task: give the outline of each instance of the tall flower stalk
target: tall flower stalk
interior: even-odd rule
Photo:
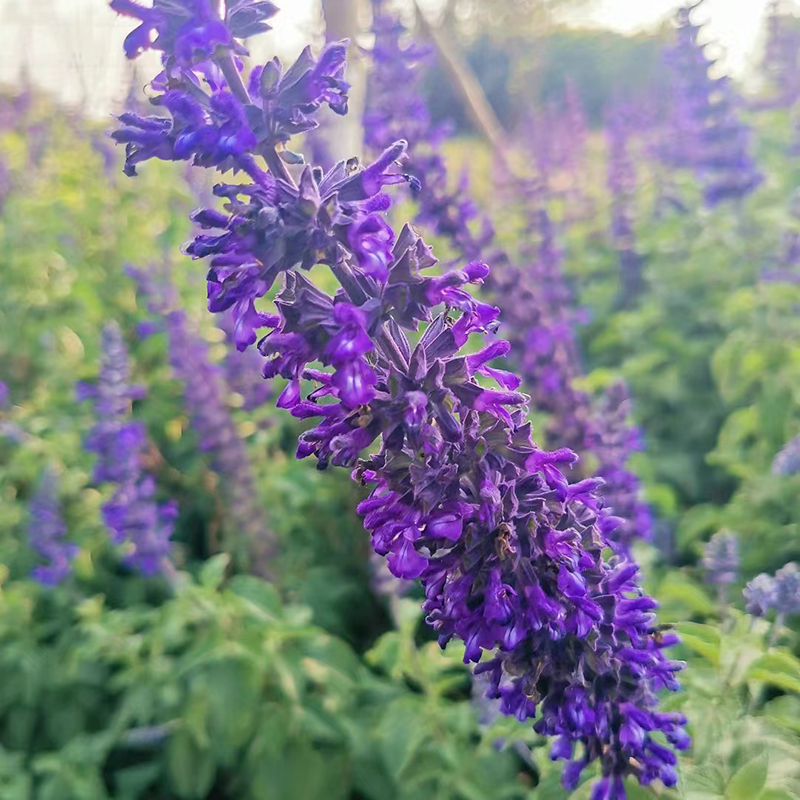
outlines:
[[[420,87],[425,51],[416,46],[399,20],[387,12],[384,0],[373,0],[373,30],[375,34],[370,94],[365,121],[365,143],[373,149],[389,147],[404,126],[410,131],[408,162],[413,173],[420,176],[417,220],[435,233],[448,239],[457,256],[466,261],[484,259],[495,266],[483,285],[484,293],[501,309],[502,333],[508,338],[511,348],[510,359],[520,374],[524,388],[531,393],[533,407],[553,416],[547,440],[582,451],[587,439],[588,397],[573,390],[573,380],[580,371],[573,325],[568,309],[573,299],[560,270],[561,253],[556,245],[553,224],[544,206],[541,184],[524,184],[527,224],[525,240],[532,243],[523,249],[524,269],[515,265],[509,255],[495,244],[494,231],[487,217],[480,218],[462,183],[457,192],[448,190],[447,166],[438,150],[441,131],[433,128]],[[574,104],[570,120],[576,125],[580,118]]]
[[[245,444],[238,432],[225,398],[228,390],[222,368],[210,360],[207,343],[191,326],[184,312],[175,306],[174,293],[165,276],[158,276],[129,266],[128,271],[134,278],[151,314],[162,323],[169,341],[169,363],[176,378],[183,384],[185,404],[201,451],[209,455],[212,468],[222,481],[231,530],[235,531],[236,541],[244,544],[245,558],[254,572],[264,576],[273,574],[276,541],[258,499],[251,465]],[[237,352],[233,354],[252,364],[253,352]],[[253,366],[255,379],[265,382],[257,371],[260,365]],[[222,323],[230,328],[229,320],[223,318]]]
[[[761,68],[774,93],[772,105],[782,107],[792,107],[800,95],[800,79],[797,75],[800,71],[800,20],[786,8],[787,4],[779,0],[770,0],[766,22],[767,34]]]
[[[409,225],[396,234],[382,216],[391,201],[382,188],[411,180],[395,167],[407,144],[398,140],[366,168],[342,161],[326,173],[309,166],[290,171],[284,152],[292,135],[313,126],[313,113],[323,104],[346,110],[345,47],[330,43],[315,60],[308,49],[286,71],[276,58],[242,78],[244,14],[263,23],[267,3],[230,0],[221,16],[216,6],[185,0],[158,1],[153,9],[114,0],[111,5],[141,22],[127,48],[130,55],[147,46],[161,50],[167,81],[157,85],[156,104],[171,113],[167,118],[124,117],[116,137],[127,144],[128,172],[149,157],[193,161],[197,166],[244,172],[244,182],[215,186],[224,208],[198,211],[194,218],[205,230],[186,249],[193,258],[209,258],[208,295],[211,312],[232,310],[243,348],[258,343],[267,376],[280,375],[289,382],[276,404],[316,424],[299,437],[298,457],[315,457],[319,469],[343,465],[372,492],[358,507],[375,548],[398,578],[419,578],[425,593],[424,610],[443,647],[454,638],[465,642],[465,659],[488,677],[488,695],[501,699],[503,712],[534,721],[536,731],[555,738],[552,757],[565,759],[564,785],[574,789],[585,766],[599,761],[602,775],[594,790],[594,800],[623,799],[625,777],[676,784],[674,748],[688,747],[682,715],[658,711],[658,689],[677,689],[675,674],[681,667],[662,652],[676,639],[655,624],[654,603],[636,584],[636,565],[602,558],[608,535],[616,523],[601,510],[594,479],[570,485],[561,470],[576,460],[571,450],[543,451],[532,441],[518,378],[500,367],[509,345],[502,341],[480,341],[495,325],[499,311],[475,299],[467,288],[486,279],[489,269],[477,260],[438,276],[432,251]],[[331,296],[311,280],[311,266],[326,265],[340,286]],[[275,314],[261,311],[262,299],[280,278]]]
[[[617,381],[606,390],[596,408],[590,432],[590,448],[598,460],[597,475],[604,480],[603,495],[609,508],[621,521],[612,536],[612,544],[618,552],[629,557],[631,545],[638,540],[650,541],[653,537],[653,526],[650,508],[642,499],[639,479],[630,469],[628,463],[632,454],[642,449],[641,432],[630,423],[631,403],[627,387],[623,381]]]
[[[155,499],[155,481],[143,471],[141,460],[146,441],[144,426],[131,418],[131,403],[142,395],[140,390],[130,384],[128,353],[119,326],[112,321],[104,326],[102,340],[102,355],[98,380],[94,387],[79,383],[78,390],[80,399],[93,399],[96,421],[84,446],[97,457],[92,479],[99,484],[111,484],[114,488],[113,496],[103,504],[102,513],[113,542],[125,546],[124,563],[145,575],[168,574],[172,572],[170,557],[172,531],[177,509],[174,503],[159,505]]]
[[[701,5],[701,1],[682,7],[677,14],[676,43],[668,50],[666,58],[672,82],[672,118],[662,156],[672,166],[693,169],[701,180],[705,205],[712,207],[726,200],[741,200],[757,188],[763,179],[750,152],[750,131],[739,118],[741,104],[728,76],[713,78],[709,72],[714,62],[708,57],[700,40],[702,27],[693,21],[692,12]]]
[[[606,127],[608,150],[608,173],[607,180],[612,202],[611,207],[611,237],[618,255],[620,280],[619,302],[622,307],[628,307],[641,292],[644,284],[642,272],[644,257],[637,251],[634,230],[633,208],[636,192],[636,168],[630,153],[630,123],[625,117],[625,110],[617,107]]]
[[[702,559],[702,566],[705,571],[707,580],[718,587],[718,598],[720,607],[724,609],[727,602],[727,588],[736,581],[739,567],[738,543],[735,535],[726,531],[720,531],[711,538],[705,547]]]
[[[78,546],[65,540],[67,528],[62,516],[58,498],[58,483],[56,473],[48,467],[44,472],[30,503],[30,520],[28,530],[28,540],[31,547],[44,563],[37,566],[31,571],[31,578],[45,587],[51,588],[61,583],[72,571],[71,563],[78,551]]]

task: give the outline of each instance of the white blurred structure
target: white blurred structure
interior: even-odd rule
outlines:
[[[55,94],[64,102],[81,108],[94,116],[104,116],[118,109],[128,90],[133,74],[131,63],[126,61],[122,49],[123,40],[134,24],[132,20],[120,17],[109,9],[106,0],[0,0],[0,86],[17,84],[25,72],[35,85]],[[271,56],[277,51],[282,57],[293,58],[310,38],[318,39],[321,26],[316,0],[277,0],[282,9],[275,19],[274,30],[261,39],[257,49],[261,54],[268,45]],[[148,61],[139,61],[139,75],[153,75],[158,69],[158,57],[147,53]]]

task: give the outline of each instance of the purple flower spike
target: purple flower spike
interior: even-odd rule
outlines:
[[[611,217],[611,237],[618,254],[619,262],[621,290],[620,305],[629,305],[643,289],[642,269],[645,258],[637,251],[634,230],[633,208],[635,203],[637,185],[635,164],[630,152],[631,146],[631,131],[633,126],[629,109],[619,106],[614,110],[607,126],[608,155],[608,187],[612,198]]]
[[[707,545],[703,557],[703,565],[711,582],[719,584],[726,584],[735,582],[739,566],[738,547],[736,538],[733,534],[722,531],[713,536]]]
[[[169,343],[169,362],[175,377],[183,384],[185,403],[201,450],[209,454],[211,466],[221,478],[232,522],[232,527],[247,545],[253,570],[262,575],[269,576],[276,543],[257,499],[253,474],[245,444],[239,434],[226,402],[227,387],[222,369],[210,360],[206,343],[192,328],[184,313],[174,309],[174,290],[165,276],[156,276],[129,266],[128,272],[135,280],[151,314],[161,321],[161,330],[166,332]],[[253,349],[243,353],[235,352],[230,355],[246,358],[253,370],[253,379],[265,383],[259,372],[261,360]]]
[[[796,563],[790,562],[775,573],[775,607],[778,613],[787,615],[800,613],[800,568]]]
[[[131,419],[131,403],[142,396],[140,389],[130,385],[128,354],[118,324],[111,322],[103,328],[103,350],[98,381],[94,388],[78,383],[79,398],[93,400],[96,420],[84,446],[97,456],[93,478],[95,482],[114,484],[114,494],[102,507],[103,517],[114,543],[125,545],[128,551],[124,559],[129,566],[145,575],[151,575],[169,570],[170,541],[177,510],[174,504],[158,505],[155,499],[155,485],[151,477],[142,473],[141,458],[146,439],[144,427]]]
[[[774,609],[781,618],[790,615],[800,613],[800,567],[792,561],[777,571],[774,577],[763,573],[759,575],[747,584],[743,592],[748,613],[758,616],[764,616],[769,609]]]
[[[78,546],[64,541],[68,530],[62,518],[57,495],[57,477],[52,470],[46,469],[30,504],[30,522],[28,530],[28,540],[32,549],[47,563],[34,568],[31,573],[31,578],[46,587],[51,588],[61,583],[72,571],[71,563],[78,551]]]
[[[757,576],[747,584],[743,591],[743,595],[746,603],[746,612],[755,616],[764,616],[770,608],[774,608],[777,597],[777,590],[775,578],[764,573]]]
[[[676,674],[682,667],[663,653],[676,639],[659,632],[650,598],[637,585],[635,564],[602,555],[618,522],[605,511],[594,478],[571,485],[561,468],[577,460],[569,448],[545,452],[533,442],[518,378],[501,363],[506,345],[495,346],[499,310],[473,297],[467,284],[492,283],[479,246],[463,260],[466,266],[441,275],[429,271],[438,263],[421,237],[407,224],[395,238],[375,216],[389,207],[383,188],[406,181],[424,194],[433,184],[413,166],[409,177],[395,166],[407,149],[406,134],[372,145],[381,154],[364,169],[354,160],[339,163],[327,172],[279,156],[265,144],[305,129],[303,102],[313,114],[318,99],[342,110],[343,60],[331,49],[314,62],[307,54],[285,75],[275,61],[253,71],[248,93],[234,91],[258,145],[243,144],[241,163],[263,154],[270,173],[244,169],[251,181],[217,186],[226,217],[209,211],[202,218],[211,232],[197,237],[187,250],[195,258],[209,258],[209,310],[239,317],[260,305],[277,279],[282,283],[274,303],[277,312],[258,344],[266,376],[289,381],[277,403],[313,425],[299,437],[298,457],[314,457],[320,470],[333,465],[351,468],[354,479],[373,490],[358,508],[375,549],[400,579],[419,578],[425,594],[424,611],[442,646],[456,638],[465,644],[465,659],[486,675],[487,696],[500,700],[502,712],[533,722],[536,732],[559,740],[556,756],[569,759],[564,781],[577,784],[581,771],[597,760],[603,769],[598,796],[621,800],[625,776],[674,785],[675,750],[687,747],[683,716],[658,712],[658,691],[678,689]],[[220,131],[233,114],[215,116],[203,111],[203,124],[214,129],[197,138],[193,153],[198,166],[216,165]],[[314,283],[323,264],[340,287],[330,295]],[[185,76],[170,86],[184,98],[197,95]],[[541,256],[555,256],[550,236]],[[389,44],[399,43],[395,31],[387,30]],[[265,136],[263,119],[276,123]],[[284,165],[298,163],[294,177]],[[657,743],[663,733],[671,748]]]
[[[779,452],[775,457],[772,464],[771,470],[774,475],[785,476],[791,476],[800,473],[800,435],[789,441]]]
[[[631,453],[642,449],[639,431],[629,425],[630,401],[626,384],[621,381],[609,387],[597,409],[593,422],[588,448],[595,454],[599,461],[597,473],[604,482],[601,491],[607,508],[622,521],[609,537],[618,553],[630,558],[630,546],[635,539],[652,540],[652,520],[649,508],[641,499],[641,489],[638,478],[626,466]]]
[[[741,104],[728,77],[711,78],[709,71],[713,64],[700,41],[701,28],[690,19],[695,6],[683,6],[676,15],[677,41],[666,54],[667,66],[672,77],[672,119],[661,153],[663,160],[670,165],[694,170],[702,182],[705,205],[712,207],[726,200],[741,200],[763,183],[763,175],[759,172],[750,152],[750,132],[737,116]]]

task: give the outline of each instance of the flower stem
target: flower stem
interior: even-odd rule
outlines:
[[[262,154],[268,166],[269,170],[274,177],[283,181],[293,187],[296,185],[288,170],[276,151],[274,147],[268,147],[263,149]]]
[[[233,95],[245,105],[251,105],[251,100],[248,91],[236,66],[230,53],[226,51],[223,55],[216,55],[215,60],[223,74],[230,90]]]

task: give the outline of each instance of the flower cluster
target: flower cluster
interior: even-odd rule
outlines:
[[[267,28],[264,20],[276,12],[272,3],[247,0],[225,3],[225,19],[220,18],[217,5],[209,0],[160,0],[150,9],[129,0],[112,0],[112,9],[141,20],[141,24],[126,40],[126,51],[130,58],[146,48],[161,50],[165,70],[152,85],[164,91],[151,100],[170,114],[170,118],[145,117],[130,110],[119,117],[121,127],[111,134],[115,141],[126,144],[125,174],[136,175],[136,164],[151,158],[167,160],[189,160],[197,166],[246,171],[257,183],[266,177],[252,154],[269,152],[273,157],[273,168],[279,160],[274,147],[285,145],[292,136],[316,127],[313,114],[323,103],[339,114],[346,114],[348,85],[343,79],[346,54],[344,43],[331,43],[316,61],[307,47],[290,69],[285,71],[277,58],[251,72],[247,86],[243,83],[238,56],[247,52],[238,40],[244,30],[247,36]],[[280,156],[290,163],[298,158],[285,149]]]
[[[100,373],[96,385],[78,384],[79,399],[93,399],[96,421],[85,443],[86,449],[97,456],[92,479],[97,483],[108,483],[114,485],[114,494],[102,507],[103,517],[114,543],[126,545],[125,563],[145,575],[153,575],[168,569],[171,537],[177,509],[174,503],[159,505],[155,499],[155,481],[142,471],[141,458],[146,439],[144,427],[131,419],[131,403],[142,396],[141,390],[130,385],[128,356],[119,326],[112,321],[103,328]]]
[[[520,143],[527,152],[543,185],[552,196],[561,198],[568,204],[567,215],[574,219],[582,214],[587,201],[583,177],[586,171],[584,167],[585,151],[588,135],[587,120],[574,82],[568,78],[566,81],[562,104],[552,102],[539,109],[536,115],[526,115],[517,134]]]
[[[771,470],[774,475],[790,476],[800,473],[800,435],[790,440],[776,455],[772,464]]]
[[[247,54],[238,39],[244,39],[271,29],[266,21],[277,13],[277,7],[266,0],[234,0],[225,4],[225,17],[221,20],[216,4],[211,0],[154,0],[152,8],[143,6],[133,0],[111,0],[110,7],[118,13],[138,19],[141,23],[125,38],[124,47],[127,57],[133,57],[148,49],[160,51],[166,61],[186,68],[206,60],[219,48],[226,48],[238,55]]]
[[[788,11],[780,0],[771,0],[766,21],[767,34],[762,63],[762,70],[766,75],[775,93],[772,105],[790,108],[800,95],[800,84],[798,80],[798,72],[800,52],[800,25],[797,17]]]
[[[644,260],[641,254],[637,252],[634,234],[632,212],[637,187],[635,166],[630,153],[630,122],[626,117],[624,108],[617,108],[606,127],[608,147],[608,187],[612,198],[611,215],[611,238],[618,253],[620,273],[620,305],[627,306],[639,295],[643,287],[642,269]]]
[[[729,77],[714,78],[708,73],[714,62],[709,59],[700,40],[701,27],[692,21],[691,13],[695,6],[687,6],[680,9],[677,16],[677,41],[667,54],[667,63],[672,79],[672,125],[667,134],[668,141],[662,152],[662,157],[673,166],[693,169],[702,180],[704,201],[710,208],[727,199],[741,199],[757,188],[763,179],[750,152],[750,132],[738,117],[739,102]]]
[[[31,547],[47,563],[34,568],[31,573],[32,579],[47,587],[54,587],[63,581],[71,572],[71,563],[78,551],[78,546],[64,541],[67,532],[67,528],[62,517],[58,499],[57,477],[51,469],[46,469],[30,503],[30,522],[28,530],[28,540]]]
[[[743,591],[748,613],[759,616],[764,616],[771,608],[780,616],[800,613],[800,569],[796,563],[791,562],[780,569],[772,576],[762,573],[749,582]]]
[[[527,223],[522,254],[527,268],[508,267],[500,272],[492,284],[491,295],[501,309],[504,326],[509,330],[512,350],[511,358],[521,376],[526,390],[531,393],[533,407],[550,415],[546,430],[548,444],[581,452],[593,442],[590,435],[591,419],[590,401],[587,394],[575,388],[574,381],[583,373],[576,334],[579,315],[575,309],[573,296],[562,270],[562,253],[556,242],[554,224],[543,203],[540,190],[532,186],[527,206]]]
[[[607,389],[598,405],[589,434],[588,448],[599,460],[597,474],[604,482],[602,493],[609,510],[622,520],[611,536],[612,544],[619,553],[629,556],[631,543],[638,539],[651,540],[653,536],[652,518],[649,507],[641,500],[641,488],[638,478],[626,465],[632,452],[643,449],[639,429],[630,425],[631,402],[626,384],[619,380]]]
[[[663,653],[677,638],[656,625],[653,602],[636,583],[637,566],[620,559],[604,560],[603,553],[616,521],[602,510],[595,479],[569,484],[563,472],[577,459],[570,450],[542,451],[532,440],[519,379],[501,367],[508,343],[483,337],[496,331],[498,310],[475,299],[468,287],[486,280],[489,268],[476,260],[440,275],[430,249],[409,225],[396,236],[382,215],[390,201],[381,188],[407,179],[392,168],[407,146],[399,140],[366,169],[343,161],[327,172],[304,166],[295,180],[283,163],[255,143],[242,158],[263,155],[271,173],[250,172],[253,182],[216,187],[226,211],[204,210],[195,218],[206,230],[187,249],[194,258],[210,257],[208,292],[211,311],[233,310],[243,348],[257,338],[267,377],[279,375],[289,381],[277,404],[316,424],[299,437],[298,457],[314,457],[320,470],[332,464],[352,468],[353,478],[373,488],[358,508],[375,548],[398,578],[419,578],[425,593],[424,610],[443,647],[455,637],[466,644],[465,660],[487,675],[488,695],[500,699],[503,712],[535,721],[535,730],[556,739],[551,756],[567,760],[563,784],[574,789],[585,766],[598,761],[603,772],[594,797],[615,800],[625,798],[624,777],[675,785],[675,750],[689,746],[682,715],[658,711],[657,691],[677,688],[675,673],[682,667]],[[323,291],[301,269],[326,264],[340,286],[333,295]],[[257,308],[280,274],[283,284],[275,300],[277,315]],[[198,84],[173,82],[168,91],[196,96]],[[209,135],[209,150],[198,150],[194,160],[205,165],[218,140]],[[321,98],[330,87],[322,81],[314,86]],[[240,96],[241,114],[247,115],[247,100]],[[225,124],[209,116],[210,126]]]
[[[726,531],[721,531],[713,535],[705,547],[702,561],[702,565],[706,573],[707,580],[718,585],[725,585],[733,583],[736,579],[739,565],[738,543],[734,534]]]
[[[494,230],[486,218],[475,235],[470,224],[478,214],[462,186],[456,194],[447,191],[447,168],[438,152],[427,158],[431,143],[436,144],[438,131],[432,130],[427,109],[419,91],[421,50],[411,42],[403,43],[408,33],[398,20],[387,13],[381,0],[373,0],[375,43],[372,54],[374,64],[365,123],[367,145],[387,146],[386,137],[399,131],[406,125],[410,131],[410,171],[421,178],[418,220],[450,241],[456,253],[465,260],[485,259],[495,266],[483,289],[500,309],[504,332],[510,340],[512,361],[520,373],[526,390],[532,393],[534,407],[553,416],[547,437],[552,443],[582,450],[587,441],[588,398],[572,388],[573,379],[581,373],[570,307],[573,299],[560,270],[560,252],[556,246],[552,223],[541,201],[540,187],[530,187],[528,240],[541,242],[538,248],[528,248],[525,254],[532,264],[528,271],[515,267],[506,253],[494,246]],[[567,118],[578,140],[582,138],[582,117],[574,90],[569,95]]]
[[[157,276],[129,266],[128,271],[135,280],[153,318],[161,321],[169,342],[169,362],[175,376],[183,385],[185,402],[201,451],[209,454],[212,468],[222,480],[233,529],[250,552],[244,556],[252,561],[252,569],[258,574],[269,575],[274,554],[275,542],[257,498],[252,470],[244,442],[238,432],[225,399],[228,390],[222,369],[210,360],[206,342],[192,328],[184,312],[175,308],[173,293],[166,276]]]
[[[702,566],[705,571],[707,580],[717,586],[719,604],[723,609],[727,602],[727,589],[729,585],[736,581],[739,567],[739,559],[738,542],[735,535],[723,530],[713,535],[705,547],[701,561]]]

